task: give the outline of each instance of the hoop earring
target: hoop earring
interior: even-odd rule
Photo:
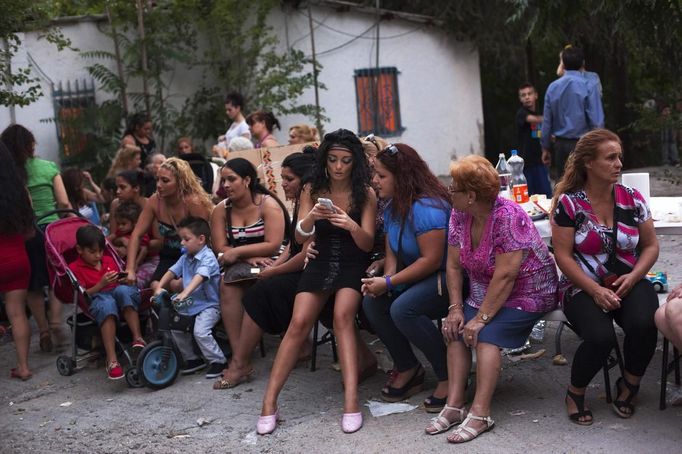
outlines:
[[[327,167],[326,166],[324,170],[326,178],[329,179],[329,176]]]

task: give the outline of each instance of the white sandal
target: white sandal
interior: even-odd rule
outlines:
[[[450,443],[461,443],[470,441],[477,437],[483,433],[492,429],[495,423],[490,416],[480,417],[469,413],[463,422],[452,433],[446,440]],[[470,427],[466,424],[471,420],[485,421],[486,427],[481,430],[477,430]],[[452,438],[457,435],[459,439]]]
[[[445,405],[437,417],[431,418],[431,424],[425,428],[425,433],[431,435],[439,434],[445,432],[455,425],[462,423],[467,412],[465,407],[458,408]],[[454,421],[450,421],[443,415],[447,411],[457,411],[459,414],[459,418]]]

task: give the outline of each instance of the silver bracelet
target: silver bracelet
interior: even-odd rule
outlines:
[[[300,234],[303,237],[307,238],[311,236],[315,233],[315,226],[313,225],[312,231],[308,232],[307,232],[302,229],[302,221],[304,220],[299,220],[296,226],[296,232]]]

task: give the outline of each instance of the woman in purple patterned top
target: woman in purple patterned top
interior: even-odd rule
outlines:
[[[657,259],[659,249],[649,208],[638,190],[617,184],[622,168],[622,147],[619,137],[611,131],[599,129],[585,134],[578,142],[567,162],[563,178],[556,186],[552,210],[552,237],[557,263],[564,276],[560,285],[565,315],[583,339],[574,356],[570,382],[565,399],[570,420],[581,425],[589,425],[593,423],[592,412],[584,406],[585,390],[617,343],[613,321],[625,330],[624,350],[625,366],[623,376],[616,383],[614,410],[619,417],[630,418],[634,412],[633,399],[638,392],[641,379],[653,355],[658,337],[653,315],[658,307],[658,299],[651,283],[644,278]]]
[[[499,179],[495,170],[486,158],[471,155],[452,164],[450,173],[453,179],[450,189],[453,207],[448,240],[449,244],[446,272],[450,304],[447,317],[443,322],[443,335],[448,345],[449,390],[447,404],[441,413],[426,430],[430,434],[444,432],[450,427],[461,422],[460,426],[448,437],[448,442],[459,443],[468,441],[491,428],[495,423],[490,417],[490,408],[501,365],[500,347],[520,347],[529,335],[534,324],[545,313],[556,308],[557,271],[553,259],[529,217],[521,207],[512,201],[498,197]],[[465,408],[465,387],[471,365],[471,349],[476,349],[476,393],[468,414]],[[463,299],[466,273],[469,280],[469,296]]]

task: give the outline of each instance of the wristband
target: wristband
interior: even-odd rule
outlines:
[[[388,291],[390,291],[394,290],[394,287],[392,283],[391,282],[391,276],[389,275],[385,275],[384,277]]]
[[[315,233],[315,226],[313,225],[312,231],[308,232],[307,232],[302,229],[302,221],[304,220],[299,220],[296,226],[296,232],[300,234],[303,237],[307,238],[311,236]]]

